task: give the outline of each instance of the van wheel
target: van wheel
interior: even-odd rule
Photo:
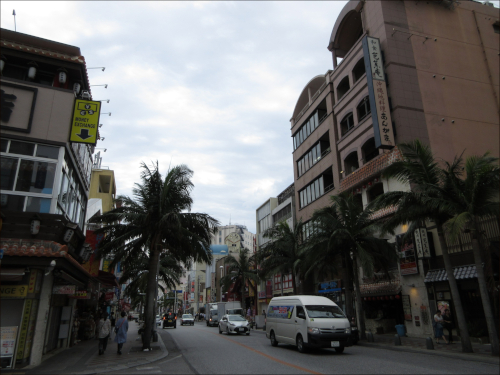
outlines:
[[[275,337],[274,331],[272,331],[270,335],[271,345],[275,347],[278,346],[278,342]]]
[[[296,341],[297,348],[300,353],[305,353],[306,351],[306,349],[304,345],[302,336],[300,335],[298,335]]]
[[[343,346],[341,347],[335,348],[335,351],[340,354],[341,353],[345,352],[344,351],[344,347]]]
[[[219,334],[222,334],[222,331],[219,325]]]

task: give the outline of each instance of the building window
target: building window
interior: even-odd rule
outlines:
[[[337,87],[337,101],[341,101],[339,100],[348,92],[350,88],[349,77],[347,76],[342,79]]]
[[[344,160],[344,171],[346,171],[347,172],[343,174],[346,176],[351,173],[352,173],[359,168],[359,163],[357,153],[355,150],[354,152],[350,153]]]
[[[352,72],[353,74],[353,78],[354,82],[356,82],[366,73],[365,68],[364,57],[358,61],[354,67]]]
[[[348,131],[354,127],[354,123],[353,116],[352,112],[351,112],[346,115],[345,115],[340,124],[341,126],[341,134],[342,136],[345,135]]]
[[[500,33],[500,25],[498,21],[497,20],[495,24],[493,24],[493,26],[494,32],[498,34]]]
[[[375,141],[374,138],[370,138],[369,140],[365,142],[361,149],[363,157],[363,162],[366,163],[370,161],[379,155],[379,152],[375,145]]]
[[[313,115],[300,127],[293,137],[294,150],[298,148],[305,140],[319,125],[326,117],[326,110],[322,109],[317,109]]]
[[[370,97],[366,96],[357,107],[358,122],[359,122],[371,113],[370,107],[369,98]]]
[[[273,223],[275,224],[281,221],[287,220],[287,219],[291,217],[292,214],[291,209],[291,204],[289,204],[283,208],[275,214],[273,216]]]
[[[327,154],[331,151],[330,146],[329,138],[327,133],[321,138],[319,142],[314,145],[302,158],[297,161],[297,165],[298,177],[302,176],[309,169],[318,162]]]
[[[299,192],[300,204],[301,209],[306,206],[312,202],[318,199],[326,193],[334,188],[333,183],[333,176],[329,170],[313,181]]]

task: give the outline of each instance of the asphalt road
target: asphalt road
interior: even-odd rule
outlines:
[[[299,353],[295,347],[281,344],[273,348],[263,332],[252,331],[251,336],[219,334],[217,328],[206,327],[205,323],[197,323],[193,326],[179,326],[175,329],[170,328],[159,331],[169,351],[168,357],[157,362],[120,372],[130,374],[151,374],[156,373],[179,374],[302,374],[306,373],[319,374],[473,374],[498,374],[498,366],[489,364],[424,354],[393,351],[387,349],[358,346],[349,347],[340,355],[332,349],[318,349],[305,354]]]

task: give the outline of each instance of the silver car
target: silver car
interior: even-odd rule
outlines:
[[[229,335],[231,333],[245,333],[246,335],[250,335],[250,326],[248,321],[239,315],[224,315],[218,324],[219,328],[219,333],[225,332]]]
[[[193,315],[189,314],[183,314],[181,318],[181,320],[180,324],[183,325],[194,325],[194,319]]]

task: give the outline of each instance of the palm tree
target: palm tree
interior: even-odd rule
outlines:
[[[430,221],[435,222],[451,293],[455,307],[463,352],[473,352],[462,303],[450,258],[445,238],[443,224],[452,217],[452,205],[448,199],[448,193],[444,186],[444,174],[429,147],[423,144],[418,140],[408,143],[397,145],[403,156],[403,160],[397,161],[387,167],[381,175],[386,178],[393,178],[412,187],[410,191],[391,191],[379,196],[372,204],[374,208],[396,207],[396,211],[384,224],[384,229],[391,230],[402,224],[413,223],[412,228],[419,223]]]
[[[259,279],[255,265],[255,259],[253,256],[249,256],[250,251],[246,248],[244,248],[239,251],[237,258],[232,255],[228,255],[224,260],[224,264],[229,266],[227,269],[227,274],[221,278],[221,289],[224,293],[228,291],[231,286],[234,282],[236,287],[239,283],[242,304],[242,308],[247,308],[244,306],[245,296],[245,288],[247,280],[257,283]],[[249,282],[249,287],[254,288],[252,282]]]
[[[481,239],[480,220],[486,217],[498,217],[500,209],[498,199],[499,193],[500,171],[497,163],[498,159],[493,157],[487,153],[482,156],[471,156],[466,159],[464,171],[461,157],[452,164],[448,164],[444,172],[445,176],[445,185],[448,199],[453,202],[455,215],[444,224],[445,229],[450,233],[452,240],[457,240],[461,233],[466,232],[471,233],[473,251],[479,287],[493,355],[497,356],[499,351],[499,342],[483,266],[484,262],[481,252],[482,243]]]
[[[334,195],[330,197],[332,205],[316,210],[311,219],[317,227],[315,231],[316,237],[311,239],[315,245],[310,248],[314,258],[316,249],[322,250],[319,259],[331,261],[339,253],[347,262],[347,267],[352,267],[354,288],[356,295],[356,306],[359,316],[359,327],[361,334],[360,339],[366,339],[365,325],[358,273],[358,267],[361,266],[365,275],[369,277],[373,275],[375,263],[382,261],[392,262],[397,260],[397,254],[392,246],[385,239],[376,237],[381,225],[376,220],[372,219],[374,212],[369,206],[364,211],[361,204],[350,194],[345,193],[338,195]],[[311,267],[318,267],[317,263]]]
[[[187,166],[182,165],[171,168],[163,181],[157,162],[150,169],[142,162],[141,184],[136,183],[132,193],[135,199],[120,195],[117,199],[122,201],[122,206],[93,219],[92,222],[106,224],[98,232],[106,234],[99,249],[103,254],[114,254],[115,259],[122,259],[128,257],[138,257],[146,250],[149,260],[147,277],[145,327],[143,349],[150,349],[151,334],[154,326],[154,300],[156,292],[157,276],[161,255],[165,253],[177,262],[211,262],[212,258],[209,248],[212,233],[214,233],[219,222],[207,214],[190,212],[193,201],[191,195],[193,184],[191,180],[193,173]]]
[[[270,238],[272,241],[257,251],[256,258],[261,270],[261,274],[268,277],[278,273],[281,274],[282,282],[282,295],[283,293],[283,276],[291,272],[293,291],[295,296],[297,293],[296,275],[300,275],[301,268],[304,257],[304,244],[302,240],[302,231],[303,225],[301,221],[295,224],[293,230],[286,221],[282,221],[266,230],[263,235],[267,238]]]

